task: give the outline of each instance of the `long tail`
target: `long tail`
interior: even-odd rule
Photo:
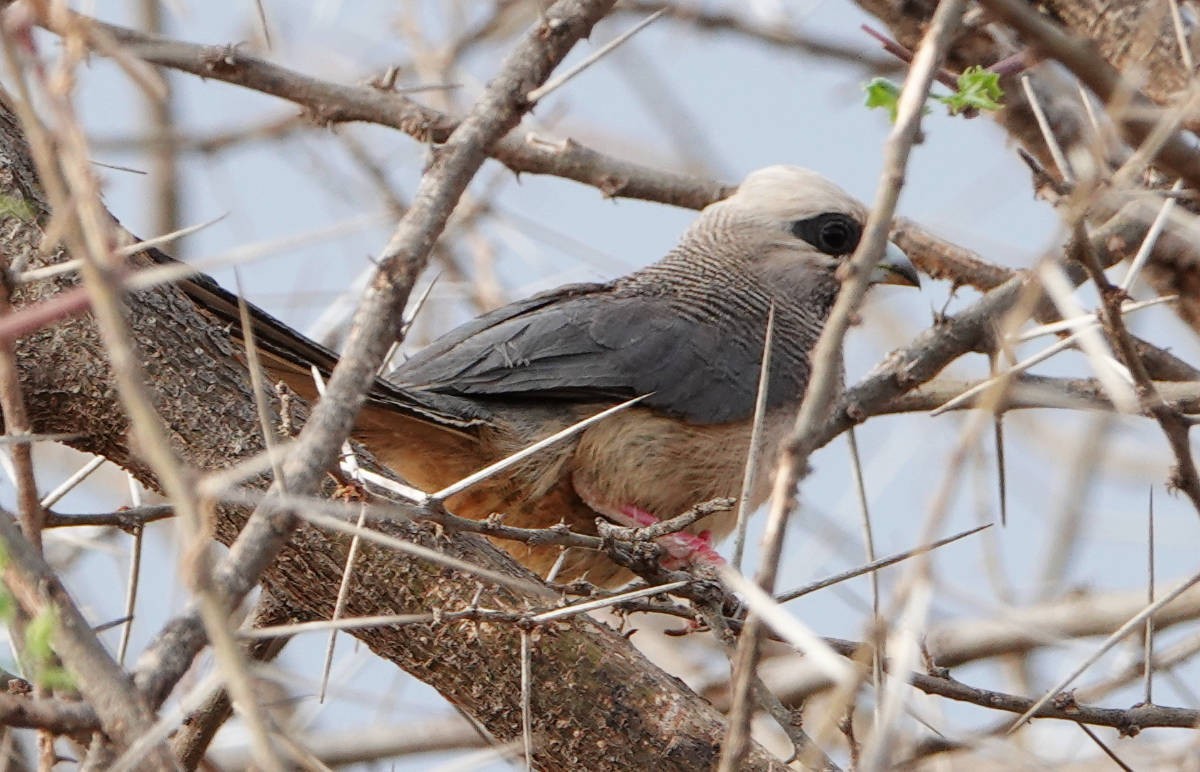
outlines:
[[[331,374],[340,359],[334,351],[304,335],[252,303],[247,302],[253,337],[270,376],[282,381],[299,394],[312,402],[317,396],[311,373],[313,366],[326,378]],[[383,378],[376,378],[367,396],[372,409],[398,413],[435,424],[446,431],[469,430],[486,422],[486,417],[471,403],[441,395],[421,393],[399,387]],[[238,297],[224,288],[208,275],[198,271],[177,284],[201,309],[226,326],[232,340],[240,346],[244,345],[245,337],[239,309]],[[142,253],[158,264],[177,266],[181,263],[158,249],[150,248]]]

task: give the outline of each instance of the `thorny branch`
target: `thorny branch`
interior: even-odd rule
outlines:
[[[210,46],[166,39],[80,16],[71,16],[128,47],[128,52],[154,64],[271,94],[298,104],[320,125],[364,121],[395,128],[425,142],[442,143],[457,124],[453,117],[418,103],[408,97],[369,86],[346,86],[314,78],[244,53],[233,47]],[[516,173],[548,174],[594,187],[607,196],[648,200],[697,210],[732,193],[731,185],[644,167],[596,150],[570,139],[550,140],[529,134],[504,136],[490,150],[491,155]],[[922,269],[932,276],[983,289],[993,288],[1010,269],[992,265],[932,235],[913,222],[900,219],[893,225],[893,236]],[[1137,218],[1121,218],[1126,231],[1138,224]],[[1125,239],[1127,244],[1137,243],[1137,236]]]
[[[762,561],[755,583],[770,595],[773,591],[783,545],[784,529],[796,505],[796,487],[806,472],[808,457],[818,445],[810,440],[817,434],[812,430],[833,402],[843,375],[841,352],[843,339],[866,291],[871,268],[881,259],[911,150],[918,131],[926,97],[965,7],[963,1],[943,0],[915,58],[900,99],[896,124],[885,145],[885,161],[876,198],[854,256],[844,266],[841,291],[812,352],[813,369],[793,431],[782,451],[775,474],[768,513]],[[738,769],[749,739],[751,685],[760,657],[759,638],[763,629],[763,620],[752,613],[739,640],[734,670],[734,691],[727,748],[723,751],[720,769],[724,772]]]
[[[850,392],[814,435],[826,441],[840,430],[867,415],[918,404],[934,390],[914,391],[903,397],[905,391],[928,380],[955,356],[989,345],[989,333],[984,322],[986,315],[1001,312],[1015,297],[1016,289],[1024,279],[982,262],[954,262],[952,255],[943,262],[944,274],[957,281],[996,290],[955,319],[930,331],[920,340]],[[509,137],[498,142],[493,153],[513,169],[556,173],[591,184],[611,195],[640,195],[699,207],[727,191],[727,187],[680,178],[663,180],[662,174],[618,162],[568,141],[560,145],[544,146],[535,141],[523,142]],[[201,64],[171,64],[219,79],[228,67],[227,80],[252,85],[256,67],[259,75],[290,75],[285,71],[264,69],[273,66],[231,50],[219,54],[211,51]],[[395,111],[400,104],[410,133],[445,139],[456,124],[446,116],[400,99],[381,98],[379,107],[369,108],[391,113],[383,123],[396,122]],[[1106,312],[1117,321],[1114,325],[1106,316],[1110,334],[1126,360],[1151,365],[1146,351],[1135,350],[1136,343],[1121,326],[1117,310],[1108,306],[1121,300],[1106,298]],[[1150,385],[1150,374],[1145,372],[1138,385],[1150,396],[1143,400],[1144,408],[1162,422],[1163,418],[1156,410],[1167,411],[1179,423],[1178,411],[1165,406],[1153,389],[1165,390],[1164,384]],[[170,56],[188,57],[196,52],[187,49],[157,48],[131,34],[117,30],[113,36],[146,46],[148,61],[158,55],[166,65]],[[1130,711],[1107,711],[1097,710],[1095,723],[1124,729],[1137,724]],[[1168,352],[1158,352],[1166,355],[1161,366],[1181,374],[1180,380],[1195,379],[1194,371],[1179,360],[1172,361]],[[972,689],[972,700],[995,701],[998,707],[1024,699]],[[319,104],[309,107],[324,120],[355,120],[353,111],[321,113]],[[502,526],[491,532],[485,524],[477,532],[526,539],[540,538],[537,534],[504,533]],[[362,114],[369,112],[368,89],[358,89],[349,101],[363,99]],[[923,676],[940,681],[930,688],[942,689],[953,699],[955,688],[946,686],[937,676]],[[1087,384],[1058,384],[1069,391],[1085,392]],[[916,257],[940,254],[928,246],[923,250],[913,250]],[[1010,406],[1020,406],[1019,393],[1010,394]],[[1186,422],[1174,427],[1181,430],[1186,448]],[[308,86],[312,83],[295,81],[283,87]],[[343,94],[329,95],[329,103],[337,103]],[[1171,720],[1183,720],[1183,714],[1170,713]],[[574,537],[564,534],[556,534],[567,543]],[[1039,379],[1026,379],[1026,385],[1037,383]],[[1069,712],[1078,708],[1068,705],[1063,710]],[[897,223],[897,230],[902,231],[905,225]],[[1169,439],[1172,431],[1164,423]],[[999,7],[1004,3],[984,3]],[[633,172],[624,178],[621,172]],[[935,265],[938,256],[928,262]]]
[[[1038,718],[1051,718],[1119,729],[1122,733],[1132,735],[1147,728],[1160,727],[1191,728],[1200,720],[1200,710],[1157,705],[1140,705],[1129,708],[1106,708],[1081,703],[1064,695],[1061,699],[1046,705],[1035,714]],[[89,707],[75,703],[10,696],[0,700],[0,718],[9,725],[43,728],[65,733],[85,732],[98,728],[98,720]],[[964,683],[952,677],[946,668],[934,667],[927,672],[910,672],[905,677],[908,682],[924,693],[1018,714],[1032,706],[1032,699]],[[364,628],[382,625],[437,623],[451,629],[463,621],[483,621],[521,626],[536,624],[537,618],[549,612],[558,613],[571,610],[570,604],[531,609],[523,613],[473,608],[444,611],[407,622],[398,619],[358,620],[351,618],[341,620],[341,626]],[[668,613],[659,600],[642,601],[625,600],[632,592],[609,593],[603,602],[624,613]],[[974,649],[969,637],[962,637],[962,651],[940,647],[937,661],[952,661],[959,665],[982,658],[994,656],[994,652]],[[218,694],[213,708],[200,711],[188,722],[187,737],[210,737],[202,727],[211,727],[203,718],[209,711],[217,711],[216,715],[227,715],[228,706]],[[864,643],[828,638],[826,642],[836,651],[849,658],[860,657]],[[254,640],[267,647],[263,651],[277,652],[281,635],[288,635],[285,624],[269,636],[255,636]],[[780,691],[789,704],[801,703],[822,687],[817,680],[803,693]],[[268,624],[283,622],[280,612],[288,613],[286,607],[280,607],[261,618]],[[293,626],[296,633],[323,629],[328,623]],[[723,618],[723,624],[736,632],[744,623],[737,618]],[[715,608],[736,606],[733,598],[725,598]],[[695,611],[680,609],[678,613],[690,617]],[[946,630],[947,640],[957,635]],[[1163,624],[1169,624],[1173,618],[1166,617]],[[1102,598],[1090,603],[1103,604]],[[177,748],[186,744],[177,740]]]
[[[1024,35],[1028,41],[1044,54],[1065,66],[1093,91],[1103,104],[1117,103],[1124,106],[1120,113],[1111,117],[1132,146],[1140,146],[1150,137],[1161,116],[1161,110],[1097,53],[1086,39],[1073,36],[1053,24],[1030,5],[1014,0],[981,0],[981,4],[997,17]],[[1177,131],[1170,134],[1154,154],[1155,161],[1195,187],[1200,187],[1200,156],[1196,152],[1196,139],[1185,131]]]
[[[522,98],[606,9],[605,3],[566,2],[548,10],[481,101],[441,149],[432,172],[426,176],[426,189],[420,190],[382,262],[382,279],[375,283],[364,306],[365,322],[357,326],[348,350],[368,349],[366,356],[346,356],[330,383],[324,421],[320,406],[306,426],[285,467],[289,496],[304,494],[307,482],[323,474],[332,458],[296,469],[304,460],[295,449],[303,446],[305,436],[325,434],[332,455],[341,447],[337,432],[348,432],[354,406],[352,392],[363,393],[397,327],[406,287],[404,275],[416,269],[469,176],[483,159],[488,145],[510,127],[525,104]],[[217,570],[214,583],[229,597],[236,598],[252,586],[291,531],[286,508],[267,504],[257,530],[253,523],[243,531],[230,556]],[[138,662],[139,685],[155,705],[162,701],[204,643],[194,612],[175,619]],[[626,643],[588,622],[556,622],[557,638],[586,647],[604,645],[595,665],[600,669],[615,667],[611,682],[635,683],[643,677],[662,680]],[[681,733],[694,738],[668,754],[681,766],[708,752],[708,743],[720,735],[710,727],[720,719],[678,684],[662,683],[653,688],[660,699],[681,699],[680,714],[689,716],[690,727],[671,726],[674,742]],[[607,698],[598,692],[582,705],[563,705],[550,689],[538,695],[558,722],[575,710],[586,710],[588,726],[625,720],[641,706],[621,704],[619,714],[595,714],[595,707]],[[539,763],[551,767],[598,752],[593,745],[573,747],[587,738],[579,734],[575,739],[548,737],[538,751]],[[637,720],[647,731],[642,741],[627,732],[619,755],[633,760],[653,746],[661,762],[661,716],[647,716]],[[394,570],[416,571],[392,559],[381,562],[380,550],[363,548],[360,566],[365,572],[367,563],[382,568],[395,579]],[[487,554],[474,539],[439,539],[439,550],[457,549],[478,559]],[[481,713],[501,733],[512,714],[506,705],[494,704]],[[323,546],[292,547],[292,555],[300,559],[331,554],[329,539]],[[588,674],[569,691],[572,698],[607,681]],[[756,747],[752,766],[765,769],[775,766],[768,755]],[[432,541],[431,529],[409,528],[406,536]],[[459,592],[460,586],[443,578],[438,585],[443,593]],[[148,339],[152,347],[171,318],[169,313],[159,320],[159,331]],[[301,542],[321,537],[310,529],[303,529],[294,537]],[[505,646],[504,636],[493,628],[480,633]],[[393,645],[393,651],[407,657],[412,648]],[[472,646],[466,646],[459,656],[479,656]],[[183,448],[188,454],[202,450],[199,442]],[[183,327],[190,335],[203,327],[203,323]],[[405,585],[398,582],[393,590],[403,599]],[[496,555],[494,559],[508,571],[515,570]],[[303,598],[317,608],[321,608],[319,598]],[[138,324],[150,315],[130,314]],[[539,684],[552,673],[536,672]],[[378,587],[391,592],[391,582],[383,581]],[[283,561],[282,572],[298,563]],[[411,634],[418,640],[427,633],[422,630]],[[604,640],[587,640],[589,631]],[[434,599],[426,595],[418,600],[426,604]],[[360,590],[352,602],[363,603]],[[415,660],[410,666],[418,670],[423,666]],[[500,602],[517,603],[515,598],[508,597]],[[549,719],[536,715],[537,724]],[[347,385],[339,385],[339,372]],[[410,655],[425,660],[418,651]]]
[[[1165,402],[1155,387],[1144,363],[1131,338],[1120,310],[1125,294],[1107,279],[1095,254],[1090,251],[1088,239],[1081,224],[1073,241],[1073,257],[1085,267],[1092,281],[1100,291],[1102,304],[1101,314],[1108,337],[1119,358],[1131,374],[1142,410],[1155,418],[1160,425],[1176,457],[1176,464],[1170,484],[1186,494],[1200,514],[1200,480],[1192,454],[1189,439],[1190,423],[1174,408]]]
[[[367,391],[397,335],[408,294],[435,241],[464,189],[486,156],[486,150],[509,131],[529,105],[523,99],[530,83],[542,83],[556,64],[609,8],[612,2],[581,2],[557,3],[507,60],[500,76],[493,80],[468,117],[449,134],[379,260],[375,278],[357,311],[343,355],[328,384],[326,395],[309,418],[283,468],[283,478],[275,488],[294,496],[313,492],[349,434]],[[213,580],[231,600],[244,596],[270,564],[297,523],[290,511],[272,506],[268,500],[249,520]],[[174,656],[178,669],[172,673],[158,667],[153,674],[142,671],[142,687],[160,701],[203,644],[193,620],[178,621],[142,659],[154,663],[157,651],[185,652],[186,656]],[[209,62],[218,69],[231,66],[230,56]]]

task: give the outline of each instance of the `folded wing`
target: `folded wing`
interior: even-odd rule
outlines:
[[[763,334],[736,334],[718,319],[690,313],[669,296],[622,294],[605,284],[584,284],[561,288],[500,309],[454,330],[390,373],[387,379],[404,389],[420,394],[487,400],[557,400],[611,402],[649,394],[644,405],[693,423],[706,424],[745,419],[752,413],[757,387]]]

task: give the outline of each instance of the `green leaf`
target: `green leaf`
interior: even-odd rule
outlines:
[[[74,680],[69,672],[56,663],[52,646],[52,638],[58,624],[56,609],[48,606],[30,620],[25,629],[25,652],[29,659],[32,678],[38,685],[55,689],[73,689],[75,685]]]
[[[882,108],[888,110],[889,120],[894,123],[897,117],[898,103],[900,92],[900,86],[885,78],[877,77],[863,86],[866,95],[865,106],[870,109]]]
[[[5,584],[0,583],[0,621],[7,624],[12,622],[15,616],[16,610],[15,600]],[[7,552],[0,544],[0,573],[4,572],[9,564]]]
[[[35,212],[34,208],[27,200],[14,196],[0,196],[0,217],[13,216],[19,219],[27,221],[31,221],[35,219]]]
[[[995,73],[978,66],[967,67],[957,80],[958,90],[954,94],[934,97],[948,107],[950,114],[954,115],[969,109],[994,111],[1000,109],[1004,93],[999,84],[999,75]]]
[[[51,641],[57,622],[56,615],[52,607],[46,607],[31,620],[27,626],[25,632],[26,653],[40,663],[44,663],[52,657]]]
[[[50,689],[59,690],[73,690],[77,687],[70,673],[64,668],[55,666],[39,669],[36,680],[39,685]]]

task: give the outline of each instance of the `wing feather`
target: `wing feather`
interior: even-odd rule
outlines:
[[[706,320],[683,314],[667,295],[619,294],[609,285],[571,285],[498,310],[454,330],[393,371],[388,377],[404,389],[481,400],[577,400],[612,401],[650,394],[643,405],[694,423],[709,424],[748,418],[753,410],[763,338],[723,328],[717,319]]]

